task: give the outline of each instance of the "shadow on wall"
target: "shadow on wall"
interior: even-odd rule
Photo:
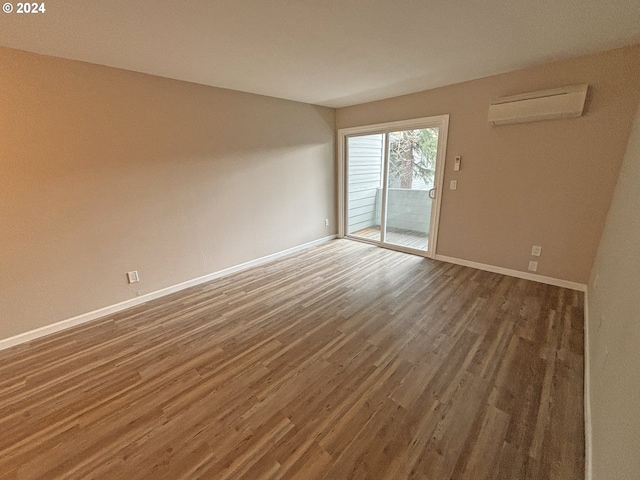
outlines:
[[[325,144],[327,133],[334,133],[333,110],[273,98],[214,88],[88,64],[0,50],[0,62],[9,65],[16,64],[16,57],[24,67],[17,69],[8,68],[3,73],[3,82],[11,86],[3,97],[4,120],[2,126],[5,136],[20,144],[20,160],[32,160],[34,155],[45,153],[62,161],[55,165],[57,169],[88,163],[99,164],[105,160],[121,162],[170,161],[200,158],[218,159],[231,155],[242,155],[245,159],[253,153],[302,145]],[[292,130],[289,118],[297,118],[296,128]],[[17,160],[14,154],[7,158]],[[308,114],[311,109],[316,115]]]
[[[0,102],[4,110],[0,118],[0,224],[4,230],[0,238],[0,339],[131,298],[141,291],[151,292],[326,236],[334,232],[325,226],[325,217],[334,225],[335,209],[335,113],[332,109],[188,83],[111,68],[0,48]],[[124,274],[131,270],[140,270],[141,284],[127,285]]]

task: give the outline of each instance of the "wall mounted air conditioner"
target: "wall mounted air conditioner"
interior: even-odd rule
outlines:
[[[492,126],[496,126],[563,118],[572,118],[581,116],[583,112],[588,86],[585,84],[523,94],[496,99],[489,107],[488,120]]]

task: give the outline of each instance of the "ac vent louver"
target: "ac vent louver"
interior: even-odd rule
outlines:
[[[583,113],[587,93],[588,85],[578,85],[499,98],[492,102],[489,108],[488,121],[492,126],[497,126],[555,119],[580,117]]]

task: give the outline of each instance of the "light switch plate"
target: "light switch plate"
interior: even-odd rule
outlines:
[[[455,180],[451,180],[450,183],[450,190],[456,190],[457,188],[457,181]]]

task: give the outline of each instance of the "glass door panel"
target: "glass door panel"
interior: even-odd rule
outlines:
[[[382,191],[384,172],[383,172],[385,148],[385,133],[359,136],[347,137],[346,151],[347,155],[347,220],[346,231],[347,235],[377,242],[381,241],[381,233]]]
[[[429,128],[395,131],[389,133],[389,141],[388,166],[385,219],[384,226],[384,242],[390,244],[423,251],[428,250],[436,163],[439,131],[438,126]]]
[[[341,220],[339,235],[373,243],[385,247],[433,258],[436,254],[445,160],[449,115],[438,116],[347,128],[338,130],[339,144],[339,161],[342,173],[339,177],[340,188]]]

